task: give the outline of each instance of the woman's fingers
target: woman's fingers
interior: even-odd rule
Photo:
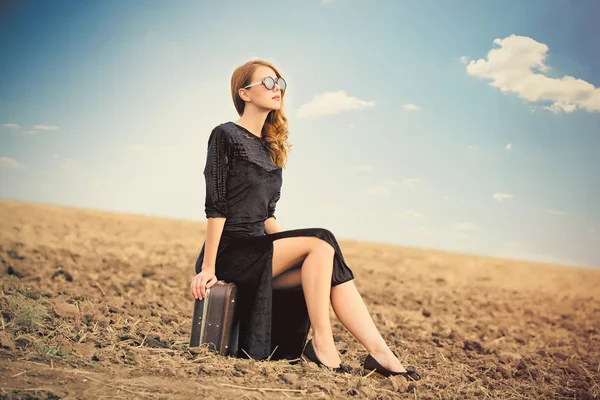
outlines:
[[[209,276],[203,275],[200,273],[193,278],[190,288],[193,297],[197,299],[202,299],[206,297],[206,289],[210,288],[216,284],[217,280],[215,275]]]
[[[190,286],[190,292],[192,296],[192,297],[196,298],[195,288],[194,287],[195,278],[196,277],[192,278]]]
[[[200,279],[199,288],[201,296],[202,299],[206,297],[206,280],[205,276],[201,276]]]
[[[203,276],[201,275],[197,275],[193,278],[191,286],[194,298],[201,300],[204,296],[203,291],[202,291],[204,283],[203,282]]]
[[[199,295],[200,294],[197,286],[198,280],[198,276],[195,276],[192,280],[191,287],[190,285],[192,294],[195,299],[198,299]]]
[[[209,281],[207,282],[206,287],[209,288],[210,288],[216,284],[216,277],[212,276],[214,277],[211,277]]]

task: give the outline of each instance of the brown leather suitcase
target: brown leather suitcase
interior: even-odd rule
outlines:
[[[237,287],[234,283],[230,283],[220,280],[214,285],[208,289],[206,298],[201,300],[195,298],[190,343],[190,347],[196,347],[202,344],[208,344],[210,349],[222,355],[236,355],[238,350],[239,326],[239,320],[236,308]]]

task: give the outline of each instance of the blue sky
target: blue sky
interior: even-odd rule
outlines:
[[[311,0],[214,2],[179,1],[18,1],[0,15],[0,198],[204,221],[204,168],[208,135],[215,125],[238,118],[228,91],[232,70],[255,56],[275,63],[289,84],[284,111],[289,119],[291,152],[276,213],[281,228],[325,227],[342,239],[387,243],[498,257],[600,267],[600,73],[600,33],[596,23],[600,8],[596,1],[541,1],[515,2],[487,1],[405,1]]]

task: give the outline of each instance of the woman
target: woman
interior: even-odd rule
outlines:
[[[218,279],[236,283],[238,290],[238,305],[240,314],[239,349],[237,356],[258,359],[295,359],[302,355],[319,365],[328,367],[337,372],[348,372],[351,368],[341,363],[334,341],[329,316],[329,302],[342,323],[369,352],[363,367],[364,371],[374,370],[384,376],[399,375],[416,380],[420,378],[416,371],[407,371],[387,345],[375,326],[362,299],[353,282],[354,276],[344,259],[334,234],[324,228],[307,228],[281,231],[274,214],[281,193],[282,173],[287,158],[288,142],[287,119],[282,110],[287,84],[273,64],[260,60],[252,60],[237,68],[231,77],[231,91],[235,107],[240,117],[236,122],[226,122],[215,127],[210,135],[205,169],[206,191],[205,212],[207,219],[207,235],[196,263],[196,274],[190,285],[192,296],[197,299],[206,298],[206,289],[212,287]],[[304,346],[310,325],[313,329],[312,339]]]

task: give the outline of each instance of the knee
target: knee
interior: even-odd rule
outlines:
[[[332,256],[335,252],[335,250],[333,246],[327,241],[319,238],[315,242],[314,246],[313,247],[313,251],[317,252],[326,256]]]

